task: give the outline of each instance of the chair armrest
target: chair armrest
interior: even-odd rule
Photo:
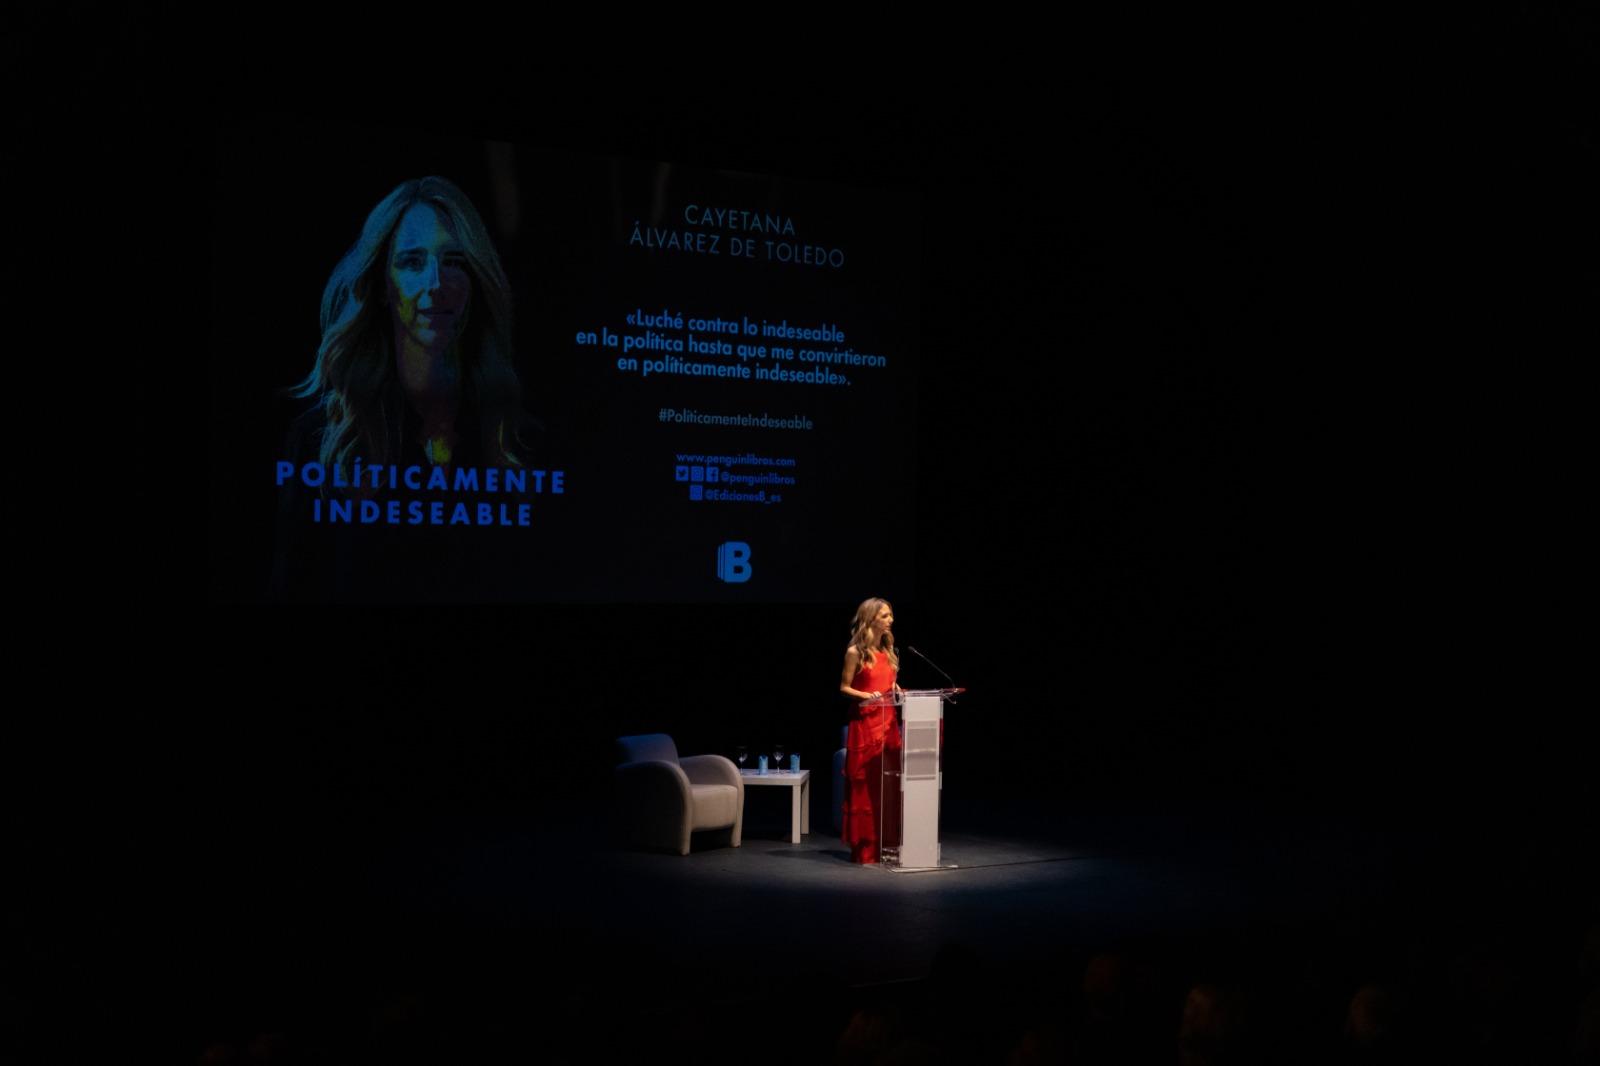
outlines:
[[[742,792],[743,782],[738,769],[732,761],[720,755],[700,755],[680,758],[679,764],[691,784],[720,784],[737,786]]]
[[[615,768],[614,779],[620,796],[625,802],[644,804],[651,808],[687,811],[692,808],[690,780],[679,765],[667,761],[652,760],[621,764]]]

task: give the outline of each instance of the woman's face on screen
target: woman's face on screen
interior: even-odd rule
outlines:
[[[444,351],[459,336],[471,296],[471,279],[464,254],[446,219],[429,204],[415,204],[405,212],[391,242],[387,276],[388,300],[393,315],[397,339],[404,337],[435,353]]]
[[[889,632],[893,623],[893,615],[891,607],[886,602],[879,609],[874,618],[873,627],[880,634]]]

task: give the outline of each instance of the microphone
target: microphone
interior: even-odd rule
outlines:
[[[952,678],[935,663],[912,645],[907,644],[905,647],[914,654],[936,670],[949,683],[952,688],[958,687]]]

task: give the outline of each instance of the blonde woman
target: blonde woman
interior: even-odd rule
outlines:
[[[894,697],[900,690],[896,682],[899,664],[892,632],[894,617],[891,605],[881,598],[871,598],[857,607],[841,677],[840,692],[853,701],[846,742],[846,789],[842,835],[854,863],[871,864],[879,861],[883,845],[899,845],[899,791],[882,787],[884,769],[897,769],[902,751],[896,718]]]
[[[520,385],[511,361],[511,288],[484,223],[466,194],[445,178],[427,177],[403,182],[373,208],[358,239],[333,270],[322,297],[322,338],[313,368],[292,394],[312,399],[316,456],[326,468],[349,468],[358,457],[369,465],[400,462],[440,465],[519,465],[520,428],[524,418]]]

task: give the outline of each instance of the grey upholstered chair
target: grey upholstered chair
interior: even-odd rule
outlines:
[[[619,737],[616,746],[615,788],[618,824],[625,841],[635,846],[675,850],[682,855],[689,854],[692,831],[729,829],[729,847],[741,846],[744,787],[738,769],[725,757],[714,755],[679,757],[672,737],[662,734]]]

